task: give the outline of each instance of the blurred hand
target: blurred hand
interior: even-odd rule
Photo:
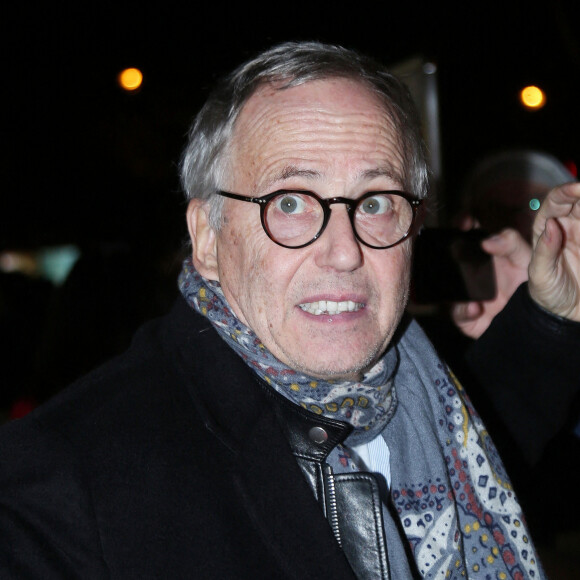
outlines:
[[[529,285],[530,295],[539,305],[557,315],[576,321],[580,321],[580,183],[569,183],[553,189],[544,200],[533,224],[533,241],[534,249],[529,269]]]
[[[486,330],[495,316],[504,308],[508,301],[519,285],[528,279],[528,269],[532,253],[531,247],[521,235],[515,229],[506,229],[498,234],[486,239],[482,243],[483,249],[492,256],[496,278],[497,293],[493,300],[477,302],[457,303],[452,306],[451,313],[454,322],[464,334],[476,339]]]

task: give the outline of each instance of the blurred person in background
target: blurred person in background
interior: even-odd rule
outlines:
[[[461,229],[480,227],[492,236],[482,242],[482,248],[493,257],[496,280],[497,294],[495,299],[490,301],[457,303],[452,310],[452,317],[463,333],[472,338],[479,338],[487,328],[496,314],[502,310],[518,287],[528,279],[528,268],[532,251],[533,223],[542,201],[553,187],[576,180],[574,176],[556,157],[541,151],[515,149],[493,154],[480,161],[470,173],[466,181],[461,198],[463,209],[458,218]]]

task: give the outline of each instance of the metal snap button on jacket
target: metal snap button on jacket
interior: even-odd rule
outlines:
[[[319,426],[313,426],[309,431],[309,436],[312,441],[318,444],[324,444],[328,439],[328,435],[325,429]]]

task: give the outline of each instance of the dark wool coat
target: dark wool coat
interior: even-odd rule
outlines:
[[[350,579],[355,578],[294,458],[262,388],[241,359],[220,338],[209,323],[180,299],[170,314],[141,328],[128,352],[85,377],[37,411],[4,427],[0,436],[0,578],[36,579],[165,578],[174,580],[195,578],[246,579]]]

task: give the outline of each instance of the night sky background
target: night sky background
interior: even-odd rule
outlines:
[[[174,5],[170,2],[131,7],[96,3],[64,3],[22,4],[19,8],[1,9],[2,98],[0,155],[0,250],[59,244],[125,240],[146,252],[179,247],[185,237],[184,206],[177,176],[177,166],[189,123],[216,78],[259,50],[284,40],[317,39],[360,49],[390,65],[415,56],[437,63],[443,167],[440,194],[445,203],[451,204],[469,167],[482,155],[506,147],[530,147],[546,150],[563,160],[580,164],[578,97],[580,70],[580,45],[577,27],[580,3],[555,1],[508,9],[508,3],[465,3],[462,9],[440,1],[421,8],[421,3],[365,2],[351,3],[311,2],[258,5],[220,2]],[[530,113],[520,106],[517,93],[525,84],[537,84],[547,92],[548,103],[542,110]],[[136,94],[127,94],[116,85],[117,74],[126,66],[136,66],[144,72],[144,84]]]

